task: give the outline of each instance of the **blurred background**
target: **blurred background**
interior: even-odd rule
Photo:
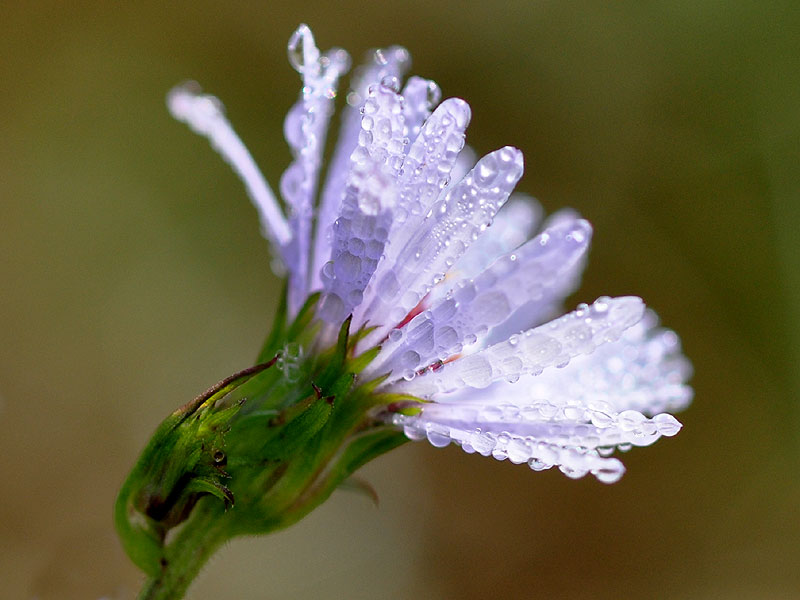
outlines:
[[[548,211],[572,205],[595,225],[595,238],[583,285],[570,304],[604,295],[638,294],[678,331],[695,368],[695,399],[679,436],[624,456],[629,472],[614,486],[579,480],[420,444],[408,444],[362,471],[382,498],[378,509],[363,497],[342,491],[294,529],[265,538],[236,540],[217,555],[190,592],[190,598],[275,599],[782,598],[800,598],[800,369],[800,252],[797,239],[800,211],[800,11],[796,2],[426,2],[196,2],[7,2],[0,10],[0,440],[0,579],[4,597],[28,599],[133,598],[141,578],[120,549],[110,519],[115,492],[151,433],[165,415],[229,373],[251,364],[275,309],[280,282],[269,272],[269,255],[243,187],[205,142],[168,117],[163,96],[173,84],[192,77],[225,101],[229,116],[275,188],[290,156],[281,135],[283,118],[299,91],[299,78],[286,62],[286,40],[300,21],[310,24],[321,48],[344,46],[357,60],[371,47],[402,43],[414,56],[412,72],[438,81],[445,95],[465,97],[474,109],[468,142],[481,153],[512,143],[525,151],[527,172],[518,189],[538,197]]]

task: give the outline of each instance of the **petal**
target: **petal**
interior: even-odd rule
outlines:
[[[455,443],[468,453],[477,453],[518,464],[527,463],[532,470],[539,471],[558,466],[562,472],[572,478],[579,478],[591,472],[602,483],[614,483],[626,472],[624,466],[619,459],[601,456],[597,450],[574,446],[569,446],[543,441],[506,432],[494,432],[468,427],[451,426],[418,418],[395,415],[393,419],[394,424],[402,428],[409,439],[416,440],[426,439],[435,447],[443,447],[451,443]]]
[[[362,118],[360,113],[368,94],[369,87],[386,79],[399,79],[410,65],[410,57],[407,49],[397,46],[373,51],[370,62],[356,70],[351,90],[347,95],[347,105],[341,113],[341,126],[333,155],[329,163],[327,175],[322,191],[317,217],[313,262],[311,273],[311,290],[320,289],[322,285],[321,278],[321,268],[330,259],[333,243],[333,224],[338,216],[342,205],[350,166],[351,155],[358,145]]]
[[[623,333],[619,340],[601,345],[592,354],[576,357],[565,369],[545,369],[539,376],[525,375],[515,384],[500,381],[482,390],[468,388],[434,396],[436,402],[422,405],[420,413],[414,416],[394,415],[393,420],[412,439],[428,438],[437,447],[453,441],[469,452],[477,452],[518,463],[527,461],[532,468],[539,470],[557,464],[572,477],[588,470],[604,481],[614,481],[621,473],[621,462],[608,462],[606,458],[615,446],[623,449],[651,444],[662,436],[674,436],[682,426],[673,416],[662,411],[684,409],[691,397],[691,390],[684,384],[692,370],[681,353],[679,339],[672,331],[659,328],[656,314],[648,310],[642,319]]]
[[[554,366],[565,367],[575,356],[591,353],[598,346],[618,339],[623,331],[640,320],[644,311],[644,305],[638,297],[600,298],[591,306],[583,305],[576,310],[544,325],[534,328],[477,352],[443,365],[439,369],[427,371],[422,375],[411,380],[398,382],[391,386],[398,391],[421,397],[429,397],[436,393],[447,393],[464,387],[485,388],[495,381],[503,379],[514,381],[524,374],[539,374],[547,367]]]
[[[473,278],[486,268],[499,257],[510,252],[532,238],[542,219],[542,208],[534,198],[522,193],[513,193],[508,201],[497,214],[489,230],[471,245],[448,273],[451,290],[457,282]]]
[[[241,179],[252,201],[258,212],[263,234],[271,243],[276,251],[273,256],[282,257],[284,263],[288,263],[284,248],[291,241],[292,233],[275,196],[250,154],[224,115],[224,108],[219,100],[212,96],[200,93],[198,84],[191,82],[175,87],[169,92],[167,100],[168,107],[174,118],[187,124],[193,131],[208,138],[212,146],[233,169]]]
[[[591,227],[585,220],[579,219],[552,227],[511,253],[499,258],[473,280],[462,281],[451,293],[414,318],[398,331],[394,331],[370,367],[370,373],[391,372],[390,378],[397,378],[408,370],[415,371],[438,360],[443,361],[486,334],[489,328],[504,321],[523,304],[532,303],[537,307],[547,308],[563,299],[564,285],[569,285],[573,278],[572,271],[579,264],[590,243]],[[490,229],[482,238],[489,237],[494,232]]]
[[[391,328],[402,320],[444,276],[446,272],[480,234],[484,232],[522,175],[523,167],[521,151],[511,147],[505,147],[482,158],[471,172],[460,182],[448,190],[429,212],[427,217],[413,232],[393,261],[387,260],[380,276],[376,277],[373,298],[362,314],[377,329],[363,340],[366,346],[382,340]]]
[[[449,174],[464,143],[465,131],[470,119],[470,108],[463,100],[452,98],[443,102],[427,120],[406,156],[400,181],[401,190],[394,216],[395,223],[389,245],[375,275],[375,281],[382,281],[398,260],[398,256],[412,237],[417,235],[432,207],[449,181]],[[366,308],[375,300],[376,288],[374,282],[365,293],[364,303],[355,316],[354,322],[357,327],[364,323]]]
[[[334,225],[334,234],[330,260],[323,268],[321,276],[325,292],[320,305],[320,316],[329,323],[341,322],[362,301],[364,289],[371,278],[381,256],[392,224],[394,209],[398,199],[398,176],[403,163],[405,140],[401,98],[398,93],[383,84],[377,84],[370,87],[365,105],[358,145],[351,155],[351,165],[340,215]]]
[[[284,173],[281,180],[281,193],[290,212],[289,224],[292,230],[292,239],[286,249],[290,267],[289,278],[288,308],[290,316],[295,315],[308,295],[309,275],[309,258],[314,199],[316,192],[329,120],[333,110],[333,102],[339,77],[349,68],[350,58],[344,50],[334,49],[321,56],[310,30],[306,25],[300,25],[289,41],[289,54],[294,66],[302,76],[303,86],[300,99],[288,113],[284,124],[285,136],[295,159]]]
[[[422,125],[431,113],[432,108],[439,104],[441,92],[438,86],[434,81],[412,76],[408,80],[402,92],[404,103],[403,111],[406,129],[405,134],[411,143],[416,140],[420,133]]]

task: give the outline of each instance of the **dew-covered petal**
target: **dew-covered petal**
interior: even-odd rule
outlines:
[[[559,444],[502,430],[490,431],[467,424],[460,425],[443,423],[421,417],[410,417],[402,415],[394,415],[393,422],[396,426],[401,427],[408,438],[414,440],[425,440],[437,447],[444,447],[452,443],[459,445],[464,451],[493,457],[498,460],[507,460],[516,464],[527,464],[533,471],[540,471],[556,467],[563,473],[572,478],[579,478],[591,473],[602,483],[612,483],[618,481],[625,471],[624,464],[617,458],[601,456],[597,449]]]
[[[572,280],[571,272],[580,261],[590,243],[591,227],[585,220],[578,219],[551,228],[510,253],[499,258],[473,279],[460,282],[454,290],[422,312],[393,334],[383,345],[380,353],[369,367],[372,373],[391,372],[390,378],[401,376],[410,369],[415,371],[436,361],[443,361],[485,336],[489,328],[503,322],[517,309],[527,302],[547,307],[563,298],[563,282]]]
[[[434,81],[415,76],[411,76],[408,80],[402,92],[404,100],[404,108],[405,134],[411,144],[417,139],[423,124],[435,106],[439,104],[441,97],[441,92],[439,87]]]
[[[439,447],[453,441],[469,452],[476,452],[517,463],[527,462],[535,471],[557,465],[570,476],[593,472],[601,481],[614,482],[624,471],[619,461],[606,462],[615,449],[625,451],[634,446],[648,446],[660,438],[675,436],[681,429],[680,421],[667,412],[684,409],[691,398],[691,389],[685,385],[692,369],[681,353],[679,340],[672,331],[658,327],[658,318],[650,310],[639,322],[625,330],[618,340],[601,345],[591,354],[575,357],[565,369],[545,369],[540,375],[525,375],[515,384],[499,381],[484,389],[465,388],[446,394],[435,394],[433,403],[421,404],[421,412],[413,416],[393,415],[392,420],[412,439],[427,439]]]
[[[574,403],[558,404],[543,399],[532,403],[523,405],[505,403],[491,404],[449,402],[425,404],[420,414],[409,418],[459,428],[473,428],[496,433],[504,432],[564,446],[609,449],[619,446],[646,446],[653,443],[662,436],[672,437],[681,430],[681,423],[668,413],[660,413],[650,418],[637,411],[629,410],[618,413],[598,408],[587,408]]]
[[[320,316],[329,323],[340,322],[362,302],[364,289],[372,276],[381,256],[392,225],[394,210],[398,200],[398,177],[403,164],[405,143],[402,98],[394,89],[382,83],[371,86],[364,107],[358,145],[351,155],[350,169],[340,214],[333,226],[333,245],[329,262],[324,265],[321,275],[324,291],[320,306]]]
[[[364,341],[365,345],[379,341],[415,307],[435,285],[441,281],[447,271],[481,233],[485,231],[521,176],[523,169],[522,153],[515,148],[505,147],[482,158],[475,167],[462,181],[448,188],[441,199],[435,203],[425,219],[398,253],[395,261],[387,261],[381,276],[376,276],[374,284],[374,297],[363,313],[365,320],[377,328]]]
[[[459,181],[464,178],[475,165],[478,159],[478,154],[471,146],[466,145],[459,155],[453,168],[450,175],[452,181]]]
[[[507,339],[514,334],[540,325],[563,313],[563,301],[579,287],[581,277],[586,265],[588,252],[584,251],[560,271],[557,278],[544,294],[540,296],[534,292],[528,299],[515,308],[506,320],[489,328],[489,330],[482,343],[486,345],[491,345]],[[572,227],[574,223],[581,221],[580,215],[574,210],[554,212],[557,217],[544,220],[543,231],[557,231],[562,229]]]
[[[666,412],[685,410],[692,398],[692,390],[686,383],[692,372],[691,365],[682,353],[678,336],[671,330],[659,327],[656,314],[648,310],[642,320],[624,332],[618,341],[601,346],[592,354],[575,358],[568,368],[563,370],[545,370],[539,377],[531,378],[527,387],[529,396],[564,402],[568,399],[580,402],[587,407],[614,413],[632,410],[651,416]]]
[[[258,168],[250,153],[235,132],[225,116],[224,108],[219,100],[213,96],[201,93],[197,84],[193,82],[174,87],[169,93],[167,99],[168,107],[174,118],[187,124],[193,131],[208,138],[212,146],[233,169],[241,179],[258,213],[263,234],[272,244],[275,257],[282,257],[284,263],[289,263],[285,254],[285,248],[292,238],[291,230],[269,185]]]
[[[485,388],[495,381],[503,379],[514,381],[524,374],[540,374],[547,366],[565,367],[573,357],[593,352],[597,346],[617,340],[623,332],[641,319],[644,312],[644,306],[640,298],[634,297],[604,298],[597,299],[591,306],[583,305],[576,310],[546,324],[511,337],[507,340],[440,366],[408,381],[398,381],[391,386],[400,391],[421,397],[430,397],[436,393],[445,393],[466,387]]]
[[[316,192],[328,125],[332,111],[339,77],[349,69],[350,57],[344,50],[334,49],[321,56],[310,30],[306,25],[301,25],[290,38],[288,49],[290,60],[302,77],[303,85],[300,98],[287,115],[284,125],[285,136],[294,157],[293,161],[283,174],[280,187],[286,205],[290,210],[289,220],[293,236],[286,249],[290,264],[288,298],[289,315],[295,315],[308,294],[310,259],[311,227],[313,215],[313,202]]]
[[[436,203],[449,180],[449,175],[455,161],[464,144],[465,132],[470,119],[470,109],[465,101],[455,98],[450,98],[441,103],[426,121],[417,138],[412,144],[404,163],[399,182],[400,191],[397,204],[393,213],[394,224],[391,239],[375,274],[374,282],[385,280],[385,275],[393,269],[398,260],[399,255],[413,237],[418,234],[432,206]],[[354,324],[359,327],[363,322],[366,309],[374,301],[377,290],[374,284],[368,287],[365,293],[364,303],[355,316]]]
[[[321,269],[330,258],[333,245],[333,224],[339,215],[344,196],[353,151],[357,148],[362,124],[361,110],[364,106],[370,86],[385,81],[389,83],[398,82],[410,65],[410,55],[405,48],[397,46],[372,51],[366,64],[355,70],[351,89],[347,95],[346,105],[341,114],[341,126],[333,154],[329,162],[325,183],[322,190],[317,216],[313,262],[311,273],[311,290],[321,288]]]
[[[450,288],[457,282],[473,278],[486,268],[496,259],[520,246],[532,237],[542,220],[543,212],[541,205],[532,197],[521,193],[513,193],[508,201],[496,215],[490,228],[471,245],[448,273]]]

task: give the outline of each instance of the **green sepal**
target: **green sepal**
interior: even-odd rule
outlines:
[[[386,373],[361,384],[360,389],[365,393],[370,394],[374,392],[381,384],[388,380],[390,374]]]
[[[306,409],[277,430],[276,435],[270,437],[268,442],[257,451],[257,455],[264,460],[279,461],[288,459],[305,446],[307,442],[319,432],[329,420],[332,411],[333,401],[331,397],[319,397],[314,399]]]
[[[348,364],[348,369],[354,373],[359,373],[371,363],[381,350],[381,347],[374,347],[365,351],[358,356],[350,360]]]
[[[404,434],[391,427],[381,427],[361,434],[352,441],[341,453],[329,470],[326,479],[326,486],[332,490],[336,488],[362,466],[377,457],[399,446],[408,441]]]
[[[351,337],[351,344],[353,348],[355,345],[367,336],[378,328],[378,326],[372,326],[362,325]]]
[[[289,526],[320,505],[339,485],[365,493],[377,501],[373,488],[352,478],[353,473],[370,460],[406,442],[407,438],[384,420],[387,413],[416,414],[423,401],[410,396],[380,392],[388,374],[362,381],[359,376],[381,350],[375,346],[355,356],[355,347],[374,327],[364,327],[351,334],[352,317],[341,324],[336,341],[325,349],[318,346],[332,331],[314,317],[320,294],[311,295],[292,322],[288,322],[285,289],[273,327],[259,354],[259,361],[270,360],[227,378],[168,417],[157,430],[122,489],[114,514],[127,553],[153,580],[153,590],[167,582],[174,589],[183,589],[215,547],[236,536],[271,532]]]
[[[195,478],[187,485],[187,491],[201,493],[209,494],[218,498],[225,503],[226,508],[233,506],[235,498],[230,489],[218,482],[210,479],[200,478]]]
[[[376,490],[370,483],[365,480],[352,475],[339,484],[338,489],[344,491],[351,491],[364,496],[371,500],[377,508],[379,505],[379,497]]]

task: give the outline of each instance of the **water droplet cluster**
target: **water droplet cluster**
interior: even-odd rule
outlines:
[[[409,381],[400,382],[396,385],[404,392],[421,397],[429,397],[433,394],[453,391],[464,387],[485,388],[495,381],[503,379],[514,381],[524,374],[537,375],[550,366],[565,367],[574,356],[591,353],[597,346],[618,339],[623,331],[641,319],[645,308],[640,299],[635,297],[601,298],[590,306],[582,305],[576,310],[548,323],[513,336],[506,341],[498,343],[449,363],[440,369]]]
[[[370,373],[390,372],[397,375],[424,367],[437,360],[444,361],[463,350],[466,340],[479,340],[487,334],[490,328],[503,322],[517,309],[525,303],[532,303],[543,312],[563,298],[563,283],[572,279],[570,271],[581,264],[581,258],[589,246],[591,227],[585,220],[577,219],[548,229],[516,250],[499,258],[473,279],[459,282],[446,296],[415,317],[384,343],[381,352],[370,366]],[[506,362],[517,362],[509,357]],[[519,377],[515,371],[510,377]]]
[[[323,266],[321,277],[325,292],[320,305],[320,317],[331,323],[341,322],[363,299],[363,292],[377,266],[393,223],[393,209],[397,203],[399,174],[403,164],[406,141],[404,134],[403,99],[391,86],[382,83],[371,86],[362,110],[361,130],[357,145],[352,154],[349,174],[339,215],[333,226],[333,244],[330,261]]]
[[[619,340],[601,345],[590,355],[576,357],[567,369],[545,369],[539,376],[527,375],[518,383],[497,382],[487,389],[439,395],[436,403],[424,405],[421,414],[414,416],[393,415],[392,419],[412,439],[428,439],[435,447],[455,443],[465,450],[517,463],[527,463],[535,471],[557,466],[570,477],[578,477],[590,472],[603,482],[615,482],[624,472],[621,462],[609,457],[615,448],[624,451],[634,446],[650,445],[661,437],[677,435],[682,425],[668,411],[684,409],[691,399],[691,389],[684,383],[691,373],[690,365],[681,354],[677,336],[671,331],[659,328],[654,313],[648,311],[643,319],[625,331]]]
[[[464,179],[446,190],[441,198],[432,207],[421,224],[413,231],[409,240],[398,253],[393,265],[388,264],[383,275],[375,278],[375,297],[365,312],[384,317],[382,322],[365,342],[381,338],[428,294],[434,285],[440,283],[454,263],[490,224],[523,173],[522,153],[515,148],[505,147],[482,158]]]
[[[322,56],[307,25],[301,25],[290,38],[288,48],[289,61],[302,76],[303,86],[300,99],[289,111],[284,122],[284,134],[295,159],[281,176],[280,189],[286,205],[290,209],[289,222],[293,236],[286,249],[287,260],[296,267],[290,272],[288,301],[290,314],[295,314],[308,295],[310,246],[312,233],[313,205],[328,125],[332,111],[339,77],[350,68],[350,56],[342,49],[332,49]]]
[[[321,276],[323,265],[330,260],[333,241],[333,225],[340,213],[351,163],[351,155],[358,145],[358,141],[362,130],[362,110],[370,87],[388,78],[401,78],[410,65],[410,56],[405,48],[398,46],[391,47],[372,51],[366,64],[356,69],[341,117],[341,125],[333,155],[330,161],[325,183],[322,189],[317,215],[317,225],[313,261],[311,269],[311,289],[319,289],[322,284]]]
[[[282,377],[285,381],[290,382],[298,381],[301,375],[304,357],[304,350],[298,343],[287,343],[283,348],[276,358],[275,368],[281,371]]]
[[[364,303],[356,313],[356,322],[361,323],[366,313],[377,310],[376,294],[382,300],[394,294],[394,271],[400,253],[425,224],[431,209],[442,194],[448,184],[450,172],[458,154],[464,146],[465,131],[470,118],[469,106],[460,99],[451,98],[442,103],[428,118],[405,158],[399,180],[400,191],[398,201],[393,211],[394,228],[391,243],[387,246],[385,254],[365,295]]]

